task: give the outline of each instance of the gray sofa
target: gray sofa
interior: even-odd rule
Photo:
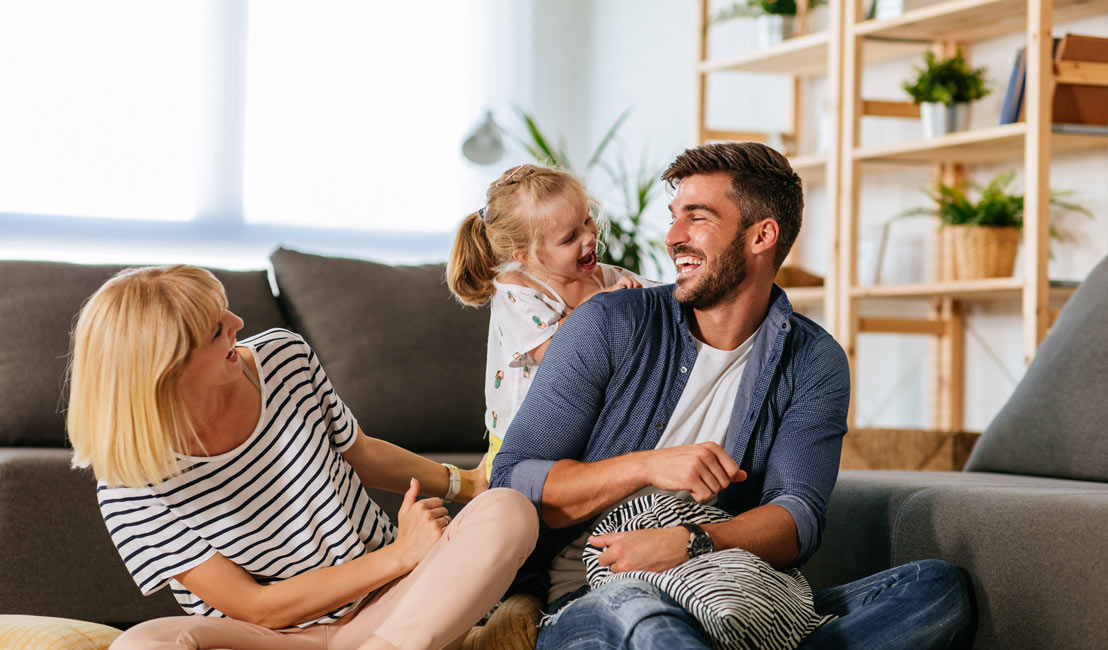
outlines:
[[[842,471],[829,505],[828,524],[821,548],[803,570],[815,589],[841,584],[908,561],[932,557],[943,558],[965,569],[972,580],[977,615],[975,648],[1001,649],[1024,648],[1048,649],[1108,648],[1108,557],[1105,531],[1108,527],[1108,339],[1104,335],[1108,306],[1108,259],[1094,269],[1066,305],[1015,392],[983,433],[963,472]]]
[[[1100,621],[1108,599],[1108,562],[1099,548],[1101,527],[1108,523],[1108,439],[1102,434],[1108,419],[1108,345],[1099,334],[1108,306],[1108,261],[1101,263],[1067,305],[1021,384],[979,442],[966,473],[843,471],[832,498],[823,546],[804,570],[815,588],[840,584],[913,559],[941,557],[967,569],[972,579],[977,607],[977,648],[1108,648],[1108,626]],[[112,547],[97,510],[90,475],[68,469],[61,399],[68,329],[81,301],[117,268],[33,262],[0,262],[0,612],[69,617],[123,626],[180,611],[166,592],[142,598]],[[279,296],[274,298],[265,272],[216,272],[227,286],[232,308],[247,321],[243,336],[275,326],[300,332],[312,343],[338,390],[368,432],[436,458],[472,466],[481,456],[482,375],[488,313],[458,308],[442,285],[442,266],[394,267],[279,250],[271,257]],[[392,512],[399,497],[374,494]]]
[[[215,271],[227,289],[231,309],[246,321],[240,338],[277,326],[300,332],[313,345],[336,389],[353,410],[364,431],[444,462],[474,467],[483,454],[483,374],[488,322],[487,310],[461,309],[444,287],[442,265],[401,267],[277,250],[271,258],[279,294],[275,297],[266,271]],[[83,300],[120,267],[0,260],[0,614],[29,614],[74,618],[125,627],[149,618],[182,613],[166,589],[145,599],[123,567],[99,515],[90,472],[70,470],[64,426],[63,385],[70,328]],[[398,507],[400,496],[373,491],[372,496],[391,513]]]

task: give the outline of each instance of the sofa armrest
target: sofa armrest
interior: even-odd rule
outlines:
[[[0,448],[0,612],[74,618],[123,627],[159,616],[180,615],[181,611],[167,589],[148,597],[143,597],[127,572],[106,530],[96,502],[94,480],[89,472],[72,470],[69,465],[71,452],[66,449],[30,448]]]

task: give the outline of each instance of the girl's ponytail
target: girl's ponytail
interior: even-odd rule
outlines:
[[[458,301],[468,306],[481,307],[487,303],[495,291],[493,280],[496,276],[499,263],[493,251],[486,229],[486,224],[480,212],[475,212],[468,215],[459,227],[446,269],[446,280],[450,290]]]

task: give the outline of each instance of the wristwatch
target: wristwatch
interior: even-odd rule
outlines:
[[[690,532],[690,538],[686,549],[689,558],[692,559],[714,551],[714,545],[710,536],[699,525],[689,523],[680,524]]]

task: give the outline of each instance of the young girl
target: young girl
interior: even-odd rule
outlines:
[[[654,285],[635,274],[597,261],[598,228],[590,201],[581,182],[570,173],[524,164],[507,171],[488,188],[486,207],[467,216],[460,227],[448,263],[447,282],[459,302],[478,307],[491,302],[491,309],[486,374],[486,401],[485,424],[490,442],[485,475],[490,475],[494,458],[513,417],[523,401],[536,370],[559,325],[575,308],[597,292]]]
[[[125,631],[112,648],[354,649],[459,647],[464,634],[500,598],[535,543],[538,521],[532,504],[512,490],[488,490],[481,468],[461,472],[363,434],[353,415],[336,394],[314,353],[301,337],[284,330],[271,330],[237,343],[243,321],[228,310],[224,289],[211,273],[194,267],[176,266],[126,270],[103,285],[82,308],[74,334],[67,424],[77,466],[91,466],[98,479],[98,500],[107,528],[128,570],[145,595],[168,586],[188,616],[151,620]],[[366,494],[363,484],[405,493],[396,526]],[[452,522],[442,502],[450,498],[470,502]]]

